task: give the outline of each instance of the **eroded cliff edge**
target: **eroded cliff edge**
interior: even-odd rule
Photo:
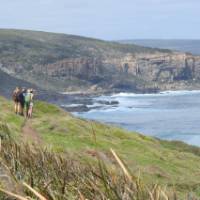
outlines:
[[[122,57],[102,58],[85,58],[65,59],[51,64],[34,66],[34,72],[54,79],[71,80],[78,79],[87,82],[90,89],[115,90],[130,90],[142,91],[144,92],[150,90],[154,91],[158,90],[177,89],[196,88],[200,79],[200,57],[196,56],[188,55],[184,53],[172,52],[174,53],[163,53],[143,54],[145,53],[137,54],[128,54]]]
[[[29,31],[0,30],[0,69],[5,72],[11,75],[35,84],[41,88],[57,90],[62,92],[69,91],[98,92],[117,92],[121,91],[138,92],[155,92],[161,90],[192,89],[200,89],[200,56],[194,56],[189,54],[164,50],[141,47],[134,45],[127,45],[68,35]]]

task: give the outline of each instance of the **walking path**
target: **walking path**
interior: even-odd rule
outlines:
[[[22,133],[23,139],[25,142],[29,142],[31,141],[38,144],[42,144],[42,139],[38,132],[32,128],[31,121],[32,120],[26,120],[25,124],[22,128]]]

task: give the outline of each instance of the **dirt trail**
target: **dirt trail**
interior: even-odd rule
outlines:
[[[22,129],[22,133],[23,139],[25,142],[29,142],[31,141],[38,144],[38,143],[41,144],[42,144],[42,139],[37,131],[32,128],[31,124],[31,120],[26,120],[25,124]]]

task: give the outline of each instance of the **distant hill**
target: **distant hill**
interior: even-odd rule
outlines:
[[[23,63],[32,64],[42,64],[55,62],[55,61],[67,58],[88,57],[99,56],[97,57],[108,55],[112,56],[118,54],[118,55],[128,53],[140,53],[145,52],[147,53],[159,51],[164,52],[164,50],[155,49],[142,47],[137,45],[129,44],[120,44],[116,42],[109,42],[101,40],[90,38],[72,35],[53,33],[36,31],[18,30],[0,29],[0,50],[1,60],[9,62]]]
[[[166,49],[177,50],[177,51],[193,53],[191,54],[196,55],[200,55],[200,40],[179,40],[173,39],[175,40],[162,39],[164,40],[156,39],[139,39],[135,40],[124,40],[120,41],[120,43],[127,44],[134,44],[143,46],[148,47]]]
[[[155,92],[160,90],[173,89],[196,89],[200,88],[200,57],[189,55],[191,54],[180,53],[169,50],[156,48],[144,47],[133,44],[121,44],[117,42],[110,42],[96,39],[64,34],[60,34],[35,31],[0,29],[0,70],[10,76],[27,82],[35,85],[40,88],[47,90],[51,90],[59,92],[66,92],[71,91],[92,93],[95,92],[99,93],[106,92]]]

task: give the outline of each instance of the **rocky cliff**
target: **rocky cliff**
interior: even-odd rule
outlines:
[[[200,78],[200,57],[190,55],[183,53],[173,52],[171,53],[152,53],[128,54],[120,57],[104,58],[79,58],[67,59],[44,65],[34,65],[33,69],[34,73],[55,79],[59,79],[64,81],[69,80],[75,80],[75,79],[87,82],[89,87],[96,85],[95,88],[112,90],[116,89],[121,90],[139,90],[143,91],[148,90],[181,89],[186,89],[190,87],[196,86]]]
[[[121,91],[144,92],[152,92],[160,90],[173,89],[196,89],[200,88],[200,57],[184,53],[164,50],[140,47],[135,45],[127,45],[80,37],[76,36],[28,31],[0,30],[0,69],[9,74],[25,80],[45,89],[52,89],[62,91],[93,91],[106,92]]]

